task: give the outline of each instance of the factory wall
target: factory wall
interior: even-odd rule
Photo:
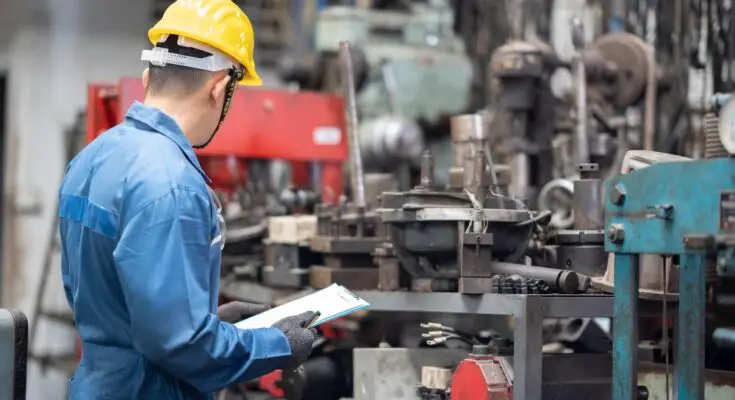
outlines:
[[[46,251],[53,230],[57,190],[65,165],[65,131],[86,105],[86,84],[90,81],[116,81],[122,76],[139,75],[143,66],[139,60],[141,49],[146,46],[146,31],[150,24],[150,0],[48,0],[43,2],[0,1],[2,19],[12,16],[13,28],[9,35],[0,35],[0,67],[6,69],[9,77],[6,153],[5,188],[7,201],[3,216],[5,228],[3,259],[3,306],[22,310],[30,314],[36,300],[36,288],[40,279]],[[52,352],[60,354],[73,352],[74,332],[68,327],[50,322],[40,325],[31,351],[42,354]],[[29,369],[29,399],[58,399],[65,390],[67,377],[51,369],[42,372],[34,363]],[[61,287],[56,256],[45,303],[50,308],[64,310],[66,306]]]

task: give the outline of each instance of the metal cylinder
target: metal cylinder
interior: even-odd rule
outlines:
[[[359,133],[359,124],[357,113],[354,70],[352,63],[351,47],[349,42],[340,42],[339,57],[341,67],[344,101],[344,105],[350,157],[350,170],[353,201],[359,210],[364,210],[366,205],[363,169],[363,165],[361,153]]]
[[[722,144],[719,134],[719,117],[714,113],[707,113],[704,118],[705,151],[705,158],[709,159],[714,158],[728,157],[729,154]]]
[[[322,187],[322,183],[323,165],[319,162],[311,162],[310,165],[310,172],[311,186],[314,193],[321,194]]]
[[[735,348],[735,329],[731,328],[716,328],[713,333],[713,341],[718,347],[731,349]]]
[[[469,114],[452,117],[451,120],[452,154],[452,166],[463,168],[465,160],[468,158],[472,159],[475,151],[480,150],[485,150],[485,145],[488,138],[488,133],[484,119],[482,114]]]
[[[576,160],[579,163],[587,163],[589,160],[589,147],[587,131],[587,122],[588,117],[587,108],[587,81],[585,63],[583,56],[584,44],[584,26],[579,18],[575,16],[572,20],[572,41],[578,53],[574,60],[575,82],[575,94],[577,118],[574,137],[574,144]]]
[[[382,167],[400,162],[407,162],[417,166],[422,153],[426,146],[423,132],[418,124],[410,119],[389,115],[363,121],[359,124],[361,153],[365,167]]]
[[[434,161],[431,152],[427,150],[423,154],[421,158],[421,171],[420,169],[421,177],[421,186],[428,189],[434,186]]]
[[[562,293],[575,293],[581,290],[586,290],[589,285],[590,279],[588,276],[580,275],[572,271],[562,270],[558,269],[502,262],[492,262],[491,269],[493,273],[505,275],[518,275],[525,278],[541,280],[552,288]]]
[[[476,150],[473,160],[472,181],[472,186],[471,190],[474,194],[479,202],[483,204],[486,194],[487,187],[486,182],[485,155],[482,150]]]
[[[599,178],[599,164],[580,164],[576,167],[581,177],[574,182],[573,208],[574,222],[574,229],[581,230],[600,230],[604,228],[604,213],[601,189],[601,182]]]

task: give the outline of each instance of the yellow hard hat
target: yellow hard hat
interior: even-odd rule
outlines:
[[[262,82],[256,71],[253,55],[254,45],[254,33],[252,25],[246,14],[235,4],[230,0],[177,0],[168,7],[160,21],[148,32],[149,39],[155,47],[166,35],[175,35],[200,42],[216,49],[240,63],[245,71],[239,84],[245,86],[261,86]]]

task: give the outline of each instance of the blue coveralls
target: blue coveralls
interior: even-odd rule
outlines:
[[[208,182],[191,146],[174,120],[157,109],[136,102],[129,110],[124,121],[89,144],[70,162],[61,186],[59,206],[63,283],[83,345],[82,360],[70,385],[70,399],[164,400],[171,399],[211,399],[215,391],[283,368],[292,352],[284,334],[276,328],[242,330],[216,317],[221,254],[220,231],[217,221],[217,211],[206,186]]]

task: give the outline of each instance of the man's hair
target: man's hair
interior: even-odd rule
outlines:
[[[201,88],[214,74],[213,72],[175,65],[167,65],[163,67],[151,65],[149,67],[149,79],[146,94],[158,96],[163,96],[182,97],[193,93]],[[174,35],[170,35],[165,42],[157,44],[157,47],[167,48],[172,53],[199,58],[204,58],[210,56],[210,53],[198,49],[187,47],[178,46],[178,36]]]

